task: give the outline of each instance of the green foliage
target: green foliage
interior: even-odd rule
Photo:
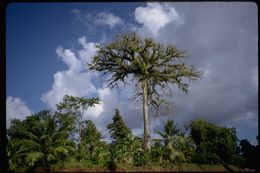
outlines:
[[[8,170],[11,171],[16,171],[18,167],[21,167],[22,165],[22,158],[23,154],[21,150],[20,151],[21,142],[20,140],[14,139],[10,139],[9,141],[8,139],[7,150],[8,166]]]
[[[50,164],[62,159],[69,154],[74,151],[74,146],[73,142],[68,139],[67,133],[63,130],[59,129],[56,123],[56,117],[51,115],[49,111],[42,111],[38,113],[30,116],[28,116],[25,120],[21,122],[17,121],[13,121],[14,125],[12,123],[9,131],[11,135],[9,141],[8,150],[9,166],[10,170],[14,170],[17,166],[17,165],[31,167],[40,166],[49,167]],[[19,131],[19,137],[18,137],[12,133]],[[20,130],[19,127],[23,127]],[[19,126],[16,125],[19,124]]]
[[[151,151],[151,158],[153,162],[156,162],[160,164],[162,163],[164,158],[163,159],[164,153],[164,149],[165,149],[163,145],[162,143],[161,145],[161,140],[159,139],[154,139],[154,143],[151,148],[150,153]]]
[[[56,113],[59,119],[59,123],[63,129],[70,131],[76,128],[81,128],[76,126],[77,125],[83,125],[81,124],[82,122],[83,110],[87,110],[90,107],[95,106],[95,104],[99,104],[100,103],[100,99],[98,98],[85,98],[73,96],[64,95],[63,102],[57,104],[57,113]]]
[[[78,154],[77,155],[77,159],[82,160],[90,160],[94,162],[99,162],[97,161],[105,160],[109,157],[107,144],[106,143],[101,141],[102,137],[100,133],[96,128],[95,124],[90,120],[86,120],[85,123],[86,127],[83,129],[82,130],[80,135],[81,141]]]
[[[65,95],[62,102],[58,104],[57,105],[57,109],[62,112],[62,111],[75,113],[76,112],[80,110],[78,109],[88,109],[88,108],[100,103],[100,99],[98,97],[96,98],[86,98],[73,96]]]
[[[147,150],[140,150],[134,154],[134,165],[139,166],[144,166],[149,164],[150,162],[151,156],[151,152]]]
[[[164,140],[165,141],[165,145],[167,145],[172,138],[173,140],[173,137],[179,134],[180,130],[178,129],[177,128],[177,124],[174,125],[174,121],[172,120],[167,120],[166,124],[165,122],[164,125],[164,132],[161,132],[157,130],[155,132],[161,136]]]
[[[98,46],[98,52],[91,63],[89,65],[91,70],[100,71],[103,75],[111,72],[112,76],[108,81],[109,86],[113,87],[118,85],[120,81],[126,84],[125,82],[127,77],[132,76],[137,82],[136,84],[140,83],[145,80],[148,84],[148,88],[149,104],[156,108],[164,102],[160,91],[162,90],[167,91],[168,87],[167,86],[171,84],[177,85],[183,91],[187,92],[188,85],[184,79],[187,79],[192,81],[196,80],[201,76],[201,72],[197,71],[194,67],[189,67],[182,62],[186,56],[186,52],[173,45],[169,45],[165,46],[155,42],[150,38],[141,39],[136,33],[130,33],[125,35],[117,36],[113,42],[107,45],[103,46],[102,45]],[[137,93],[136,97],[142,95],[142,93]]]
[[[134,156],[143,151],[141,143],[142,141],[133,135],[132,134],[131,130],[127,127],[122,118],[120,114],[118,109],[115,109],[115,114],[113,118],[113,122],[106,127],[109,129],[109,132],[113,140],[110,146],[110,160],[109,158],[108,165],[114,169],[119,162],[130,164],[134,163]]]
[[[143,152],[142,145],[141,141],[136,137],[131,134],[128,134],[124,139],[119,142],[110,144],[110,156],[106,165],[110,168],[113,169],[114,169],[121,163],[130,165],[134,164],[138,164],[136,163],[139,162],[140,156]]]
[[[156,165],[160,168],[170,165],[177,165],[181,162],[190,162],[194,161],[202,163],[212,163],[231,164],[239,164],[252,169],[256,169],[257,153],[259,150],[259,145],[255,146],[251,145],[247,140],[240,140],[240,148],[241,156],[239,153],[237,142],[236,132],[234,128],[219,127],[202,119],[199,119],[190,123],[190,136],[183,133],[172,120],[168,120],[164,125],[164,131],[156,131],[161,137],[161,139],[153,139],[153,143],[150,150],[146,150],[142,148],[142,139],[133,135],[131,131],[126,125],[117,109],[116,108],[112,123],[107,126],[113,142],[109,144],[103,141],[101,134],[97,129],[94,123],[90,120],[84,121],[77,119],[78,113],[83,109],[80,98],[68,97],[65,101],[68,107],[58,111],[53,115],[48,111],[42,111],[27,117],[24,121],[12,119],[10,127],[7,131],[7,136],[8,140],[6,154],[7,154],[8,170],[17,172],[34,171],[34,168],[42,167],[47,168],[47,171],[53,168],[88,167],[89,168],[107,167],[112,170],[121,169],[125,164],[130,171],[134,166],[138,170]],[[69,131],[70,127],[80,138],[78,145],[71,139]],[[75,122],[76,126],[65,126],[72,123]],[[70,98],[75,104],[69,102]],[[80,104],[77,106],[76,102]]]
[[[57,122],[61,129],[65,130],[76,144],[76,155],[80,155],[81,153],[79,152],[85,152],[80,149],[80,143],[81,139],[80,138],[82,134],[82,129],[84,128],[83,115],[84,111],[88,109],[88,108],[100,103],[100,99],[98,98],[85,98],[65,95],[62,102],[58,104],[57,105],[57,110],[56,114],[57,118]],[[77,135],[78,133],[80,136],[79,138]]]
[[[118,109],[115,109],[115,114],[113,118],[113,122],[106,127],[109,129],[109,132],[114,143],[119,143],[125,139],[130,133],[131,135],[131,130],[127,127],[123,120],[121,115],[120,114]]]
[[[99,142],[100,142],[101,138],[101,136],[100,131],[99,133],[95,125],[91,120],[87,120],[86,122],[85,120],[86,127],[84,130],[83,128],[80,135],[81,137],[81,143],[88,144],[92,143],[94,145]]]
[[[247,139],[242,139],[244,140],[240,140],[239,144],[241,148],[240,150],[241,154],[244,159],[242,164],[245,168],[246,167],[253,169],[256,169],[257,167],[257,162],[259,159],[258,160],[259,154],[258,156],[259,152],[259,146],[255,146],[250,143]],[[258,152],[257,150],[258,148]]]
[[[221,162],[230,163],[234,163],[234,161],[238,154],[237,149],[238,148],[237,143],[237,138],[235,129],[233,128],[220,127],[203,119],[199,119],[190,123],[191,132],[191,136],[197,146],[195,159],[197,162],[204,163],[217,163]]]
[[[162,162],[163,158],[165,161],[174,162],[182,162],[189,161],[194,154],[195,145],[193,141],[189,136],[184,136],[186,135],[179,130],[176,123],[175,125],[173,120],[167,120],[167,121],[164,125],[164,132],[156,131],[156,133],[160,135],[163,139],[164,143],[163,147],[159,141],[162,139],[155,139],[156,143],[155,142],[155,147],[153,147],[153,154],[159,156],[159,162]]]

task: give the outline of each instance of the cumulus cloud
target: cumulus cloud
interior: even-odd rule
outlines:
[[[79,50],[78,53],[81,60],[83,64],[88,63],[90,63],[91,59],[95,55],[97,50],[98,50],[96,46],[99,44],[97,43],[91,42],[87,42],[85,36],[78,38],[78,42],[82,45],[83,49]]]
[[[179,18],[179,16],[174,7],[171,7],[165,4],[162,4],[157,2],[155,3],[147,3],[147,6],[145,7],[137,7],[134,12],[135,18],[136,21],[143,25],[144,28],[153,34],[153,36],[156,36],[159,30],[160,29],[171,22],[178,22]]]
[[[94,27],[99,25],[100,26],[107,26],[111,29],[118,25],[119,26],[124,26],[124,20],[114,14],[110,12],[105,12],[105,11],[98,13],[93,13],[85,12],[77,9],[73,9],[69,11],[74,15],[74,17],[71,23],[75,26],[82,27],[82,26],[86,28],[90,31],[94,31],[95,30]]]
[[[96,24],[101,25],[110,26],[108,27],[112,28],[117,25],[121,25],[123,24],[123,20],[119,17],[114,15],[115,14],[104,12],[102,12],[98,14],[94,21]]]
[[[26,118],[26,116],[33,114],[33,111],[29,109],[25,102],[19,98],[15,97],[8,96],[6,100],[6,126],[8,129],[10,125],[10,121],[15,118],[17,119],[21,119],[22,120]]]
[[[51,109],[55,110],[57,104],[62,101],[64,95],[83,96],[90,95],[96,92],[96,88],[91,82],[93,75],[89,72],[85,72],[84,68],[85,66],[85,61],[88,61],[90,57],[95,54],[95,46],[94,48],[95,43],[86,43],[85,37],[79,38],[79,43],[83,46],[83,50],[79,50],[79,54],[80,58],[76,57],[75,53],[68,49],[64,49],[63,47],[59,46],[56,50],[57,55],[63,62],[67,64],[68,69],[63,71],[59,71],[54,74],[54,81],[51,90],[43,94],[41,98],[43,102],[47,104]]]
[[[177,28],[174,33],[171,25],[165,26],[161,31],[158,37],[159,41],[168,44],[175,44],[179,47],[188,51],[190,55],[187,59],[187,63],[194,65],[205,73],[199,82],[190,84],[189,93],[186,95],[176,90],[173,100],[175,104],[175,119],[182,123],[188,122],[198,117],[203,117],[221,125],[228,125],[232,124],[241,132],[241,126],[246,126],[247,136],[242,136],[254,141],[257,133],[258,105],[257,104],[258,100],[257,79],[258,81],[257,66],[258,57],[257,48],[257,8],[253,3],[195,3],[189,4],[185,4],[171,5],[181,12],[185,8],[185,23]]]

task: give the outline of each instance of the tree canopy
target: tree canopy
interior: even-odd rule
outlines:
[[[238,147],[237,142],[238,140],[236,135],[236,131],[234,128],[220,127],[203,119],[198,119],[196,120],[191,122],[190,124],[191,136],[195,143],[197,147],[196,152],[196,160],[203,163],[220,163],[224,162],[227,163],[231,163],[237,159],[238,151]]]
[[[112,75],[108,82],[108,86],[112,87],[118,86],[118,82],[122,82],[127,85],[127,79],[129,76],[133,82],[135,79],[137,85],[143,81],[147,81],[148,88],[149,104],[158,107],[164,101],[162,98],[163,96],[161,90],[164,91],[170,89],[169,84],[176,85],[186,93],[188,90],[187,80],[194,81],[200,78],[201,72],[197,70],[192,66],[190,67],[185,64],[183,60],[187,57],[187,52],[180,49],[173,45],[165,45],[156,42],[150,38],[141,39],[136,33],[129,33],[127,34],[117,36],[113,42],[107,45],[99,45],[97,54],[89,65],[89,69],[101,72],[103,75],[109,73]],[[135,95],[138,96],[142,95],[141,91]]]

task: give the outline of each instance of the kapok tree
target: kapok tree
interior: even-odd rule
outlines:
[[[183,61],[186,56],[186,52],[173,45],[163,45],[154,41],[150,38],[141,39],[136,33],[129,33],[121,36],[117,36],[115,40],[109,44],[103,46],[98,44],[98,50],[96,55],[93,59],[91,63],[88,64],[90,70],[101,72],[102,75],[109,74],[111,75],[108,81],[108,86],[113,89],[120,81],[127,85],[126,80],[129,76],[136,85],[136,86],[140,86],[141,90],[136,93],[135,99],[139,99],[142,98],[143,104],[144,134],[143,139],[143,146],[145,150],[149,149],[148,107],[150,106],[158,111],[161,104],[165,103],[165,99],[163,99],[165,92],[171,92],[171,85],[177,85],[182,91],[187,92],[188,86],[187,82],[197,80],[200,76],[202,74],[193,67],[188,67]]]

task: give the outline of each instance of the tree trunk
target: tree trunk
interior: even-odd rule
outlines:
[[[145,80],[142,81],[143,97],[143,113],[144,125],[144,129],[143,144],[144,150],[148,150],[150,149],[149,142],[149,128],[148,111],[148,100],[147,85],[147,81]]]

